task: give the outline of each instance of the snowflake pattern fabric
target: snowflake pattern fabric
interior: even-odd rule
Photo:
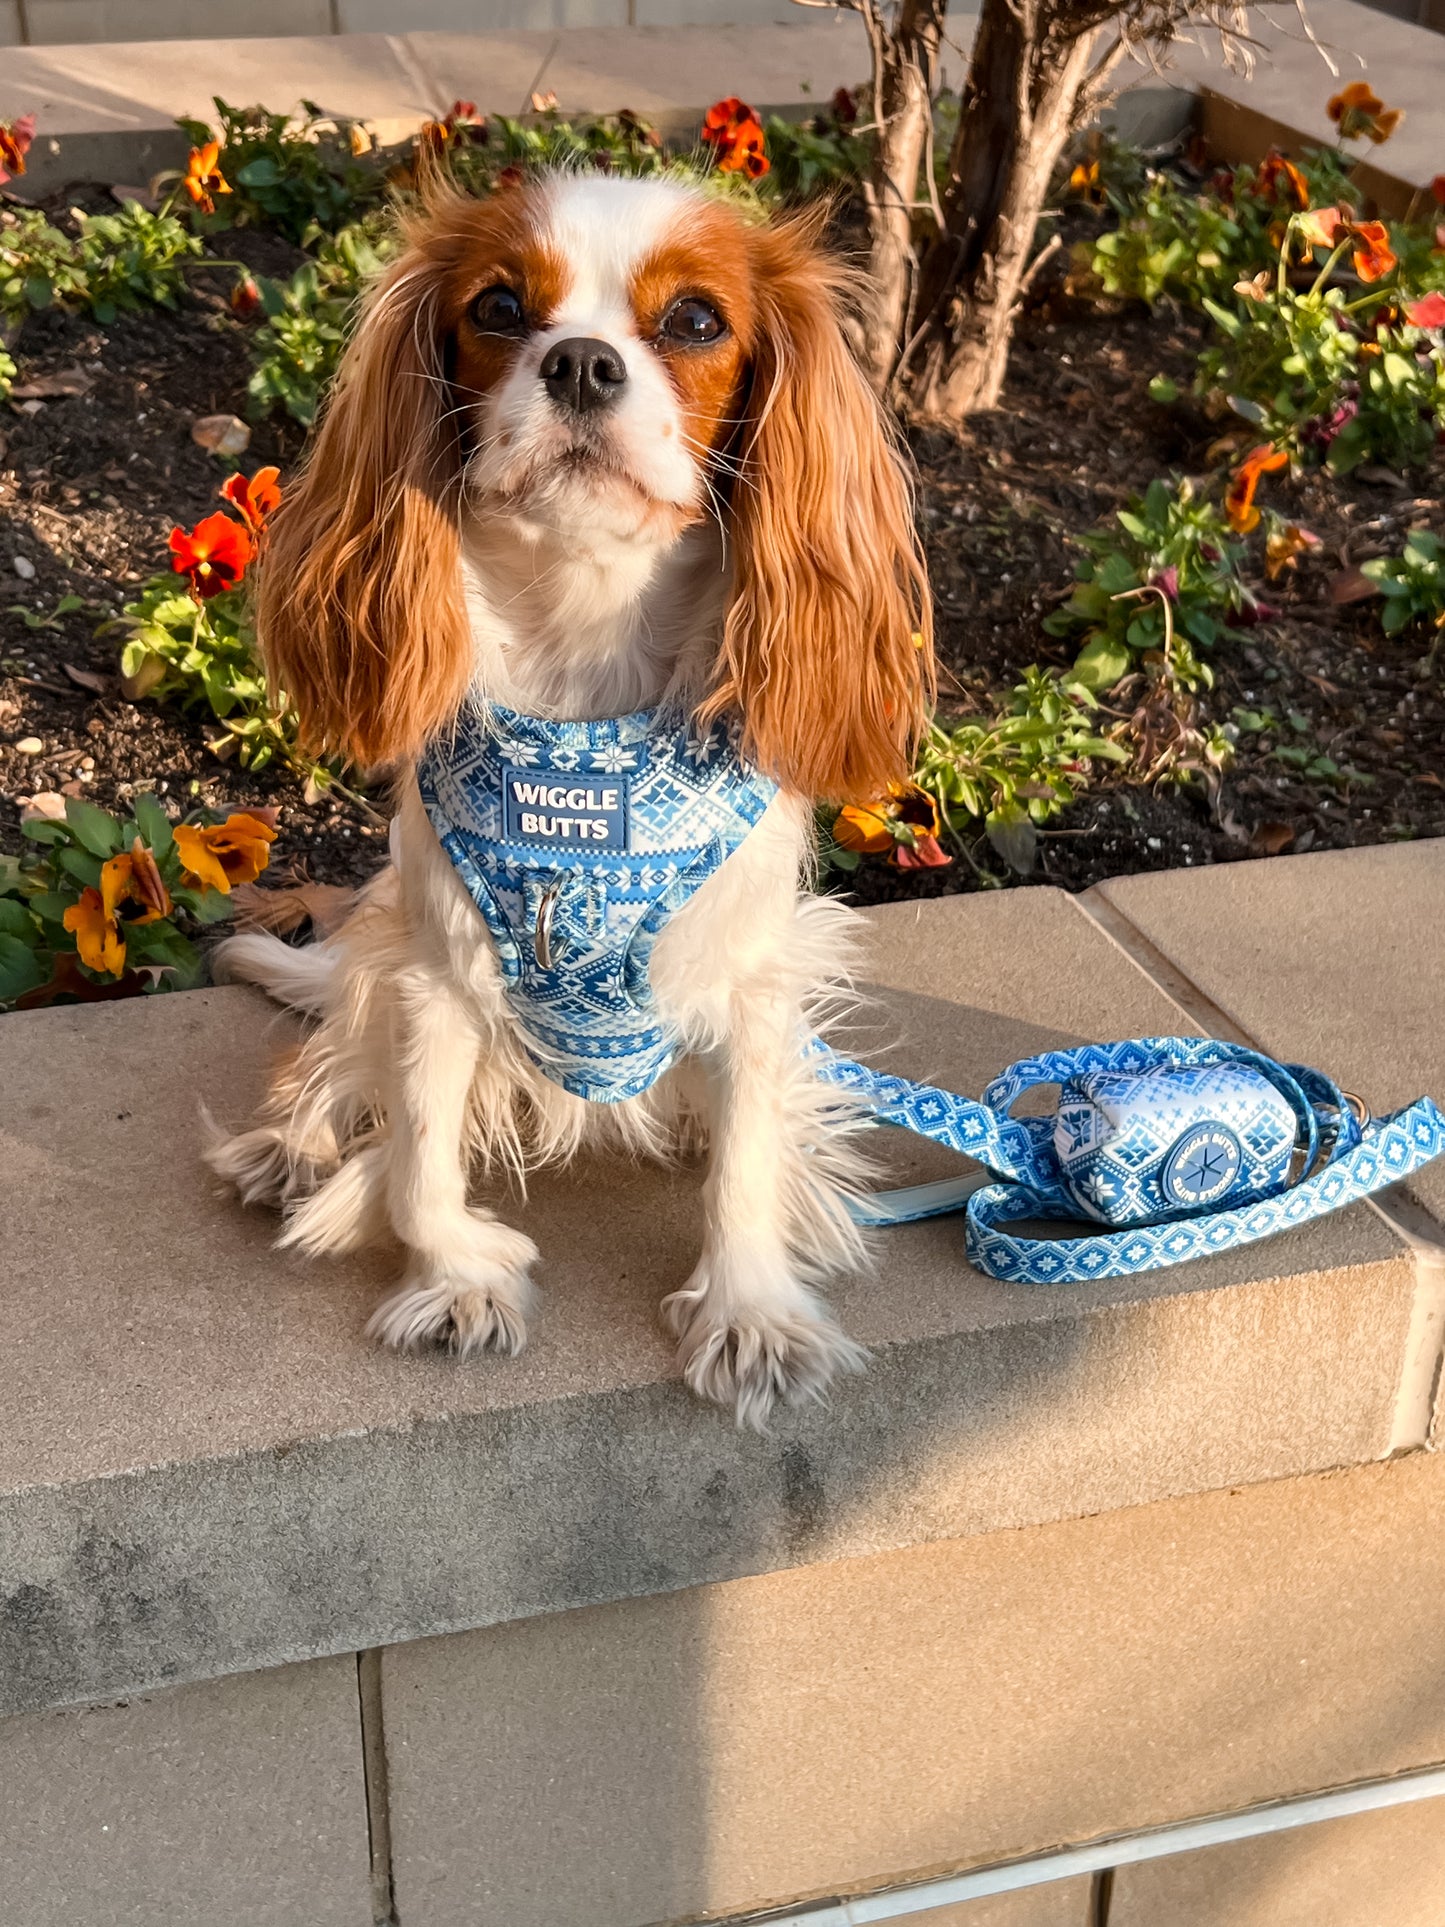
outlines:
[[[734,738],[719,728],[702,734],[674,713],[651,711],[590,723],[548,722],[495,707],[462,715],[451,736],[431,746],[417,769],[422,799],[443,848],[485,919],[498,951],[506,990],[530,1054],[544,1072],[576,1095],[607,1104],[641,1094],[661,1076],[677,1054],[678,1040],[660,1016],[648,977],[652,949],[666,922],[741,843],[776,794],[776,786],[743,761]]]

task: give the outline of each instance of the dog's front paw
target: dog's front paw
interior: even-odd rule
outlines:
[[[488,1348],[506,1356],[520,1353],[527,1341],[527,1319],[534,1295],[529,1273],[539,1254],[529,1238],[493,1221],[477,1228],[472,1249],[462,1258],[417,1258],[401,1287],[377,1309],[367,1326],[367,1334],[396,1349],[409,1350],[432,1344],[464,1356]]]
[[[843,1332],[825,1303],[803,1285],[791,1280],[755,1295],[722,1288],[703,1266],[688,1285],[663,1301],[662,1317],[677,1337],[684,1380],[695,1394],[733,1409],[738,1425],[764,1431],[775,1404],[821,1399],[837,1374],[863,1370],[867,1352]]]

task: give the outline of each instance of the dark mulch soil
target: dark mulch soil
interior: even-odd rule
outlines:
[[[64,593],[84,595],[86,609],[34,630],[17,613],[0,612],[0,848],[19,847],[19,800],[46,788],[83,794],[112,807],[152,783],[179,806],[280,803],[284,849],[295,869],[324,881],[363,876],[383,853],[383,828],[344,799],[307,804],[288,771],[250,775],[209,755],[201,721],[124,701],[114,680],[117,640],[95,630],[165,560],[168,529],[210,512],[226,468],[192,443],[190,424],[205,413],[244,412],[245,341],[223,298],[229,276],[201,277],[181,311],[124,316],[108,327],[51,315],[29,321],[19,345],[23,379],[77,365],[95,377],[90,393],[0,418],[0,600],[46,618]],[[1342,568],[1398,547],[1412,522],[1445,530],[1440,470],[1425,478],[1268,478],[1268,501],[1320,535],[1323,546],[1263,596],[1279,613],[1243,646],[1219,651],[1210,712],[1225,720],[1235,704],[1280,716],[1279,734],[1245,737],[1215,807],[1190,790],[1094,789],[1043,836],[1034,880],[1074,889],[1125,872],[1445,833],[1445,701],[1439,679],[1420,668],[1421,641],[1385,643],[1372,605],[1332,607],[1329,580]],[[969,424],[960,438],[915,434],[948,704],[963,713],[1012,684],[1029,661],[1066,664],[1072,651],[1043,634],[1041,619],[1069,590],[1069,540],[1171,469],[1201,476],[1218,425],[1186,421],[1150,401],[1146,383],[1158,371],[1188,382],[1198,338],[1192,318],[1084,308],[1055,286],[1022,322],[1002,409]],[[865,900],[977,888],[980,870],[1002,882],[1002,864],[981,842],[974,860],[918,877],[871,864],[848,882]],[[1279,744],[1309,744],[1370,781],[1307,781],[1274,758]],[[300,443],[294,426],[257,427],[244,466],[294,462]],[[103,695],[75,685],[68,669],[108,678]],[[228,253],[265,245],[265,237],[224,236]],[[40,754],[21,754],[17,741],[40,737]],[[34,564],[33,578],[14,570],[15,557]]]
[[[1034,881],[1078,889],[1117,874],[1445,834],[1445,672],[1425,669],[1420,636],[1385,641],[1374,604],[1333,605],[1331,578],[1371,556],[1398,551],[1411,525],[1445,531],[1445,465],[1422,476],[1269,477],[1268,504],[1320,536],[1322,545],[1276,582],[1252,584],[1276,614],[1243,645],[1222,647],[1211,659],[1217,685],[1206,701],[1209,715],[1226,722],[1236,706],[1278,716],[1278,732],[1243,735],[1215,806],[1189,788],[1096,787],[1042,834]],[[1207,453],[1227,426],[1154,404],[1146,389],[1158,372],[1188,385],[1204,332],[1194,317],[1129,310],[1109,314],[1073,301],[1057,285],[1019,327],[1002,408],[969,423],[958,438],[916,432],[928,556],[936,595],[944,704],[964,715],[1010,684],[1027,662],[1066,666],[1074,648],[1043,633],[1042,618],[1066,596],[1073,575],[1070,537],[1104,519],[1158,475],[1208,476]],[[945,871],[903,873],[869,864],[849,881],[867,902],[978,888],[979,873],[966,860]],[[1306,744],[1368,781],[1308,781],[1276,759],[1275,750]],[[1004,880],[1002,864],[981,839],[974,856],[989,880]]]
[[[218,761],[204,746],[208,720],[125,701],[116,682],[119,636],[96,631],[167,561],[168,532],[222,507],[215,494],[230,467],[194,444],[191,425],[206,414],[243,413],[248,362],[243,331],[225,302],[230,275],[193,275],[193,295],[179,311],[122,315],[108,326],[48,312],[27,320],[18,348],[22,382],[77,366],[94,380],[86,395],[45,401],[32,413],[0,408],[0,849],[18,849],[21,799],[45,790],[84,795],[107,807],[124,807],[136,790],[154,787],[177,808],[275,803],[282,807],[284,847],[293,868],[318,880],[344,882],[369,875],[385,842],[385,828],[337,796],[306,804],[296,777],[283,767],[251,773]],[[302,439],[294,424],[256,425],[243,466],[295,462]],[[265,245],[271,237],[237,234],[222,237],[229,255]],[[85,597],[86,608],[48,621],[62,596]],[[104,694],[76,685],[69,671],[104,679]],[[39,738],[40,754],[21,753],[16,743]],[[291,262],[267,257],[266,269],[286,273]],[[46,624],[31,628],[20,609]]]

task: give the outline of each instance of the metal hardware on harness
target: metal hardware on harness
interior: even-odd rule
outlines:
[[[551,941],[552,924],[558,896],[562,887],[560,883],[553,883],[545,888],[539,900],[534,929],[533,947],[536,962],[543,971],[551,971],[554,962]]]

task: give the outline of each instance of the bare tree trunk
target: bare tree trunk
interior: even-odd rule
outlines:
[[[1068,34],[1055,11],[1042,15],[1041,0],[984,0],[943,195],[943,225],[921,262],[914,339],[908,346],[912,398],[923,415],[956,423],[971,411],[996,405],[1003,383],[1015,314],[1037,220],[1045,203],[1050,178],[1073,125],[1081,88],[1088,77],[1092,30]]]
[[[870,293],[864,328],[864,363],[880,390],[888,383],[897,361],[916,270],[912,228],[921,170],[931,157],[931,119],[947,0],[903,0],[895,26],[888,28],[881,20],[876,0],[864,0],[860,7],[873,49],[873,117],[877,125],[875,157],[864,191],[869,213],[870,243],[867,271]]]

